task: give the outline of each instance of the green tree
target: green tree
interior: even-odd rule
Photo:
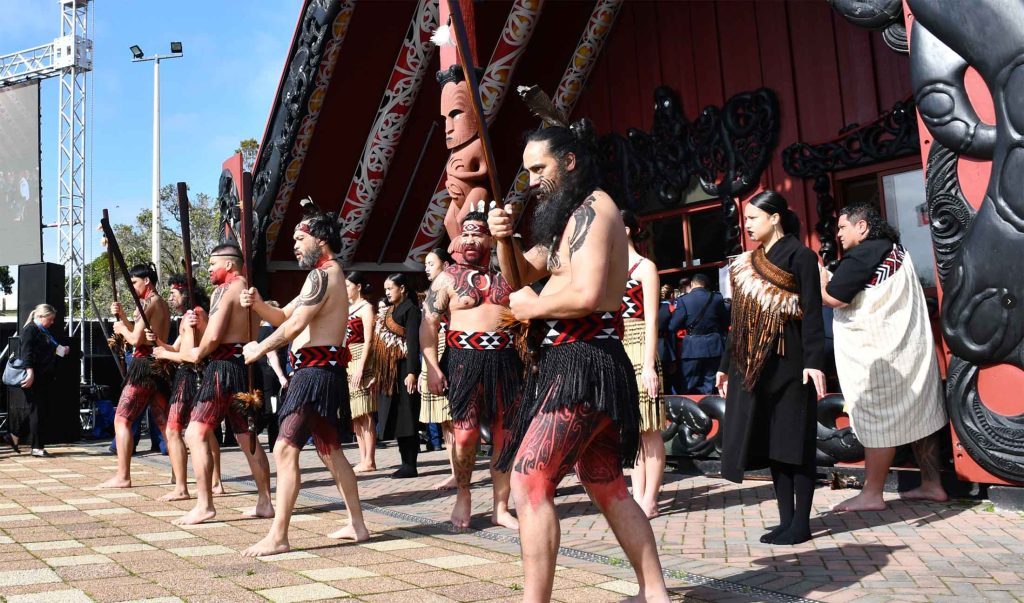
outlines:
[[[250,172],[253,170],[256,158],[259,148],[259,144],[257,140],[253,138],[243,140],[239,142],[239,148],[236,148],[235,153],[241,153],[243,158],[243,169]]]
[[[205,265],[210,253],[219,240],[219,210],[215,199],[204,193],[189,196],[189,208],[193,262],[199,262],[199,268],[194,270],[194,275],[200,286],[209,292],[211,288]],[[160,273],[163,279],[160,290],[166,294],[166,279],[169,274],[183,272],[183,254],[180,213],[174,184],[161,187],[162,228]],[[124,258],[125,264],[130,268],[134,265],[151,261],[151,235],[152,213],[150,209],[144,209],[136,218],[135,222],[130,224],[113,224],[112,228]],[[86,266],[86,293],[92,296],[100,313],[106,317],[112,297],[107,255],[105,250]],[[122,275],[116,269],[115,276],[120,300],[126,307],[130,307],[130,298]],[[92,303],[87,303],[87,314],[93,315]]]
[[[12,293],[13,289],[14,280],[10,273],[10,270],[8,266],[0,266],[0,290],[4,295],[8,295]]]

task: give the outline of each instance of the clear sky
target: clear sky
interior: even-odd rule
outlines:
[[[153,62],[133,63],[129,45],[138,44],[147,55],[168,53],[171,40],[183,42],[184,56],[160,64],[161,110],[161,184],[187,181],[193,193],[216,194],[221,164],[244,138],[261,138],[299,13],[301,0],[95,0],[92,4],[94,59],[87,110],[92,138],[87,160],[87,214],[93,224],[87,234],[87,257],[101,252],[96,231],[102,208],[110,209],[113,222],[128,222],[151,203],[152,155]],[[0,55],[48,43],[60,34],[60,0],[0,0]],[[44,224],[57,221],[57,164],[58,80],[52,77],[41,85],[42,208]],[[44,260],[57,262],[55,229],[45,229]]]

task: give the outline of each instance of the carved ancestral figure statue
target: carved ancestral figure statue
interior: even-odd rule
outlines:
[[[992,171],[985,198],[961,244],[960,253],[944,283],[942,326],[946,341],[955,355],[974,363],[1008,362],[1024,368],[1022,341],[1024,337],[1024,314],[1017,307],[1024,299],[1024,282],[1013,274],[1003,259],[1020,257],[1024,249],[1024,125],[1024,109],[1019,102],[1024,89],[1024,66],[1020,65],[1024,43],[1024,6],[1016,3],[981,0],[969,4],[946,0],[924,2],[909,2],[917,18],[912,34],[914,85],[918,107],[924,121],[937,140],[954,151],[976,157],[992,157]],[[997,114],[995,127],[983,125],[967,99],[963,76],[968,64],[976,68],[989,87]],[[970,35],[971,31],[987,31],[986,35]]]
[[[452,151],[446,167],[448,192],[451,197],[451,202],[444,220],[446,230],[452,242],[450,252],[454,255],[459,253],[456,244],[461,233],[461,223],[470,209],[479,201],[488,199],[487,187],[488,177],[482,141],[479,136],[474,118],[469,88],[460,66],[454,65],[448,69],[438,72],[437,79],[442,86],[441,103],[441,114],[445,121],[445,146]]]

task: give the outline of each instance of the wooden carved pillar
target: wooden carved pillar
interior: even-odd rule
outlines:
[[[910,35],[911,75],[921,122],[921,151],[927,167],[927,198],[940,290],[942,335],[949,362],[945,397],[954,433],[954,461],[959,477],[977,482],[1023,484],[1024,480],[1024,373],[1024,280],[1019,277],[1019,262],[1024,253],[1024,54],[1024,5],[998,0],[906,0],[905,19]]]
[[[445,126],[445,143],[451,154],[446,166],[447,182],[446,187],[452,201],[444,218],[445,229],[451,241],[450,250],[454,254],[455,244],[461,231],[460,224],[462,218],[480,201],[488,200],[488,175],[483,146],[474,118],[471,95],[467,81],[459,63],[452,32],[451,42],[440,45],[440,70],[437,74],[437,78],[442,87],[440,109]],[[447,26],[449,19],[449,1],[458,1],[465,21],[473,58],[472,64],[478,65],[472,0],[441,0],[440,22],[443,28]]]

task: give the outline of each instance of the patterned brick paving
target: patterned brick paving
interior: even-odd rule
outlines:
[[[169,523],[189,502],[165,503],[155,500],[167,491],[167,458],[151,454],[135,457],[135,489],[115,492],[91,489],[113,469],[114,458],[100,453],[102,446],[53,447],[56,459],[37,459],[0,452],[0,598],[9,601],[281,601],[354,599],[370,601],[436,601],[519,600],[523,582],[515,533],[489,524],[490,495],[485,463],[481,462],[475,475],[473,531],[456,534],[445,524],[454,495],[429,488],[448,473],[446,456],[441,452],[421,454],[421,478],[393,481],[386,476],[397,455],[393,448],[378,451],[378,473],[360,477],[360,489],[373,539],[365,545],[341,544],[326,538],[345,518],[337,491],[312,451],[301,455],[305,487],[292,531],[293,553],[257,562],[237,554],[265,533],[269,520],[246,519],[237,511],[255,503],[240,452],[225,450],[223,465],[229,494],[216,500],[221,512],[211,525],[183,530]],[[838,515],[826,511],[850,493],[819,488],[812,523],[818,537],[799,547],[773,547],[756,541],[775,521],[770,483],[753,481],[741,486],[710,478],[669,474],[662,498],[662,515],[652,522],[676,600],[746,601],[815,599],[829,601],[940,601],[1021,600],[1024,596],[1024,531],[1020,514],[993,510],[990,505],[893,503],[886,512]],[[563,534],[554,598],[560,601],[616,601],[635,591],[634,576],[607,525],[588,502],[577,482],[570,476],[558,492]]]

